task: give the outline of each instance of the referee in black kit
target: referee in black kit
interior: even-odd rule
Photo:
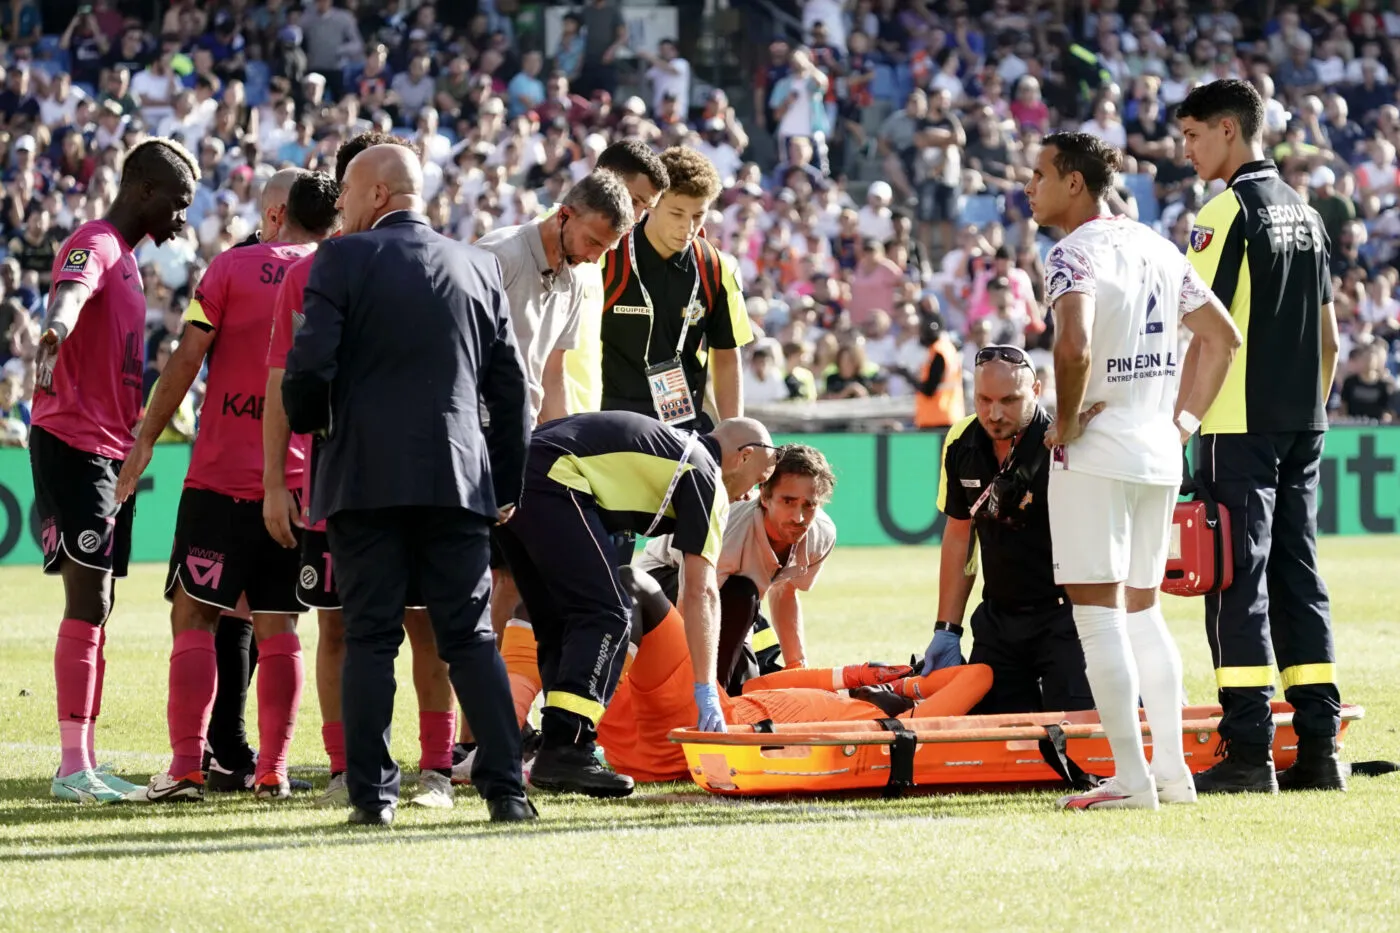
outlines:
[[[1264,158],[1261,140],[1264,104],[1253,86],[1240,80],[1222,80],[1192,90],[1176,113],[1186,138],[1186,153],[1203,181],[1226,180],[1230,186],[1201,209],[1190,237],[1189,260],[1235,319],[1244,341],[1219,395],[1200,425],[1199,465],[1215,497],[1231,513],[1235,567],[1234,583],[1220,595],[1206,596],[1206,623],[1224,715],[1220,728],[1226,759],[1195,777],[1199,792],[1275,792],[1279,789],[1346,789],[1335,743],[1341,720],[1328,592],[1316,566],[1316,498],[1326,421],[1325,405],[1337,361],[1338,337],[1329,269],[1329,245],[1320,216],[1280,177],[1276,164]],[[1271,751],[1274,732],[1269,702],[1274,693],[1275,656],[1299,738],[1297,764],[1275,776]],[[1178,421],[1188,433],[1195,426],[1183,412]]]
[[[471,779],[486,800],[492,821],[511,822],[536,818],[523,788],[520,736],[505,670],[489,620],[488,534],[493,523],[509,519],[521,491],[531,411],[498,263],[490,254],[434,233],[422,213],[422,173],[416,154],[401,145],[375,145],[351,160],[340,190],[346,236],[318,249],[305,290],[305,321],[289,353],[282,390],[290,427],[296,432],[330,431],[316,459],[310,518],[325,518],[345,615],[344,716],[351,823],[383,826],[394,821],[400,772],[388,746],[395,691],[394,661],[403,638],[403,613],[410,582],[416,583],[427,606],[438,648],[479,747]],[[489,411],[491,428],[483,433],[480,407]]]

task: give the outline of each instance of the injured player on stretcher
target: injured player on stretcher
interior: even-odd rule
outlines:
[[[693,727],[696,717],[690,660],[681,616],[649,574],[626,566],[621,572],[636,601],[632,629],[632,641],[620,683],[598,727],[599,743],[610,766],[644,783],[689,779],[683,749],[666,738],[673,729]],[[986,665],[969,664],[914,677],[909,667],[868,663],[829,669],[800,669],[777,672],[746,682],[742,697],[719,696],[726,722],[734,725],[763,723],[830,722],[965,715],[991,687],[992,673]],[[524,727],[531,705],[541,689],[533,635],[529,625],[513,620],[505,630],[501,648],[511,682],[519,722]]]

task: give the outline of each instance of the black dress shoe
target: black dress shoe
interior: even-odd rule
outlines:
[[[378,809],[367,809],[359,807],[352,808],[347,821],[353,825],[378,826],[388,826],[392,824],[397,810],[394,806],[385,806]]]
[[[630,777],[607,770],[594,756],[592,746],[560,745],[543,745],[531,768],[530,785],[545,791],[579,793],[598,798],[616,798],[631,795],[635,784]]]
[[[509,823],[534,821],[538,819],[538,811],[530,800],[524,797],[516,797],[512,796],[488,800],[488,809],[491,822]]]
[[[1277,774],[1277,782],[1280,790],[1346,790],[1345,767],[1339,760],[1335,739],[1309,741],[1304,739],[1299,741],[1298,756],[1291,767]]]
[[[1261,793],[1276,794],[1279,789],[1271,758],[1266,758],[1260,762],[1227,755],[1224,760],[1194,776],[1195,787],[1199,794],[1225,793]]]

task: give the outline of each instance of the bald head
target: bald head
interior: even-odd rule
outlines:
[[[752,418],[739,417],[724,420],[718,424],[711,435],[720,447],[722,477],[730,500],[737,500],[771,475],[776,464],[777,450],[773,445],[771,435],[763,424]]]
[[[260,240],[265,243],[278,242],[285,224],[287,200],[292,186],[298,178],[309,173],[305,169],[295,168],[278,170],[264,184],[259,203],[261,219],[258,232]]]
[[[344,214],[346,232],[353,233],[369,229],[380,218],[395,211],[403,210],[422,211],[423,178],[421,164],[417,153],[405,146],[394,144],[381,144],[369,147],[355,157],[349,164],[342,183],[341,208]]]
[[[999,441],[1009,440],[1025,429],[1035,415],[1040,388],[1029,362],[1019,364],[999,359],[992,359],[975,367],[974,380],[975,407],[978,420],[992,438]]]

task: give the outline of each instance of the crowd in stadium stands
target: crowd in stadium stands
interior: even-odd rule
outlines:
[[[1252,80],[1266,100],[1266,146],[1288,180],[1319,210],[1329,236],[1344,355],[1331,405],[1336,416],[1389,421],[1400,408],[1400,259],[1400,94],[1400,14],[1372,0],[1265,4],[1171,0],[819,0],[735,5],[741,24],[761,23],[774,40],[744,67],[753,100],[732,101],[668,40],[643,50],[630,36],[615,0],[591,0],[569,12],[547,44],[538,25],[524,31],[492,1],[441,5],[413,0],[171,0],[158,23],[125,17],[117,0],[95,0],[64,23],[37,0],[14,0],[0,8],[0,150],[1,302],[0,445],[24,442],[35,343],[55,251],[67,233],[111,204],[124,153],[147,133],[177,137],[196,155],[204,173],[184,238],[138,250],[147,293],[149,385],[178,338],[182,311],[209,260],[255,231],[260,186],[281,165],[330,168],[339,143],[371,127],[412,138],[421,149],[430,222],[464,241],[544,213],[619,136],[695,147],[713,161],[728,188],[705,226],[708,238],[738,259],[756,340],[745,352],[748,403],[914,394],[929,356],[927,322],[936,312],[971,370],[972,347],[1011,342],[1033,350],[1052,405],[1041,261],[1054,236],[1035,227],[1022,190],[1043,136],[1054,129],[1082,128],[1123,148],[1128,158],[1112,204],[1187,249],[1197,209],[1211,196],[1186,159],[1173,108],[1196,83],[1237,76]],[[197,396],[170,437],[193,433]]]

